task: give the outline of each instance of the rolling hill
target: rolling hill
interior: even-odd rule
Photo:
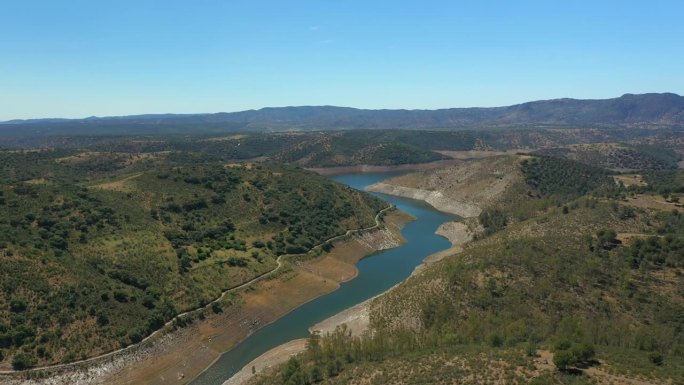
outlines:
[[[523,127],[657,127],[661,126],[680,127],[684,125],[684,97],[671,93],[627,94],[617,98],[598,100],[560,99],[535,101],[504,107],[482,108],[455,108],[432,110],[375,110],[328,106],[273,107],[231,113],[195,114],[157,114],[111,117],[91,117],[83,119],[51,119],[17,120],[0,123],[0,136],[65,135],[140,135],[258,131],[314,130],[399,128],[428,129]]]
[[[373,226],[376,213],[386,205],[378,199],[294,167],[263,164],[230,164],[207,161],[172,153],[137,156],[97,152],[67,153],[56,151],[30,151],[26,152],[0,152],[3,165],[0,169],[0,255],[2,259],[0,299],[0,369],[24,369],[32,366],[76,361],[133,344],[161,327],[179,313],[207,305],[224,291],[273,270],[280,255],[302,253],[347,230]]]
[[[565,159],[545,157],[509,156],[470,161],[447,170],[435,170],[393,179],[389,183],[442,189],[457,198],[459,188],[468,196],[470,186],[480,174],[483,184],[494,185],[493,170],[515,175],[498,196],[483,202],[483,211],[478,217],[482,231],[469,243],[418,273],[370,303],[370,332],[354,336],[344,326],[329,334],[310,336],[306,352],[275,369],[253,377],[248,384],[430,384],[675,384],[684,381],[684,350],[683,319],[684,217],[677,199],[670,198],[668,206],[645,206],[638,202],[663,200],[654,193],[665,186],[672,191],[682,191],[682,171],[654,171],[644,186],[627,188],[613,184],[605,170]]]

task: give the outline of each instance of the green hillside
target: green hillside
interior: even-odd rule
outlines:
[[[375,213],[386,205],[379,200],[297,168],[265,164],[230,164],[214,161],[205,161],[184,153],[168,153],[137,157],[120,154],[45,152],[3,153],[2,182],[0,188],[0,255],[2,259],[0,301],[0,353],[17,368],[81,359],[137,342],[180,312],[207,304],[225,290],[273,269],[277,255],[304,252],[314,246],[349,229],[373,226]]]
[[[646,383],[684,383],[684,214],[674,203],[671,210],[654,210],[631,205],[629,200],[607,198],[645,191],[606,185],[606,171],[554,158],[536,158],[520,164],[531,189],[516,202],[492,208],[482,219],[488,231],[467,246],[463,252],[447,257],[373,302],[370,316],[373,333],[352,338],[344,329],[325,337],[312,336],[307,352],[271,373],[253,379],[252,384],[316,384],[414,383],[451,384],[455,378],[462,384],[551,384],[628,383],[627,377]],[[660,174],[660,184],[676,185],[674,173]],[[526,220],[505,221],[522,209],[529,210]],[[660,196],[647,194],[639,198],[659,200]],[[557,202],[552,205],[539,204],[552,198]]]

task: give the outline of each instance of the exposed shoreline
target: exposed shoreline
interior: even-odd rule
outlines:
[[[462,251],[464,245],[473,239],[473,234],[466,224],[456,221],[444,222],[434,233],[444,237],[452,243],[451,247],[427,256],[413,271],[410,276],[383,292],[369,299],[340,312],[310,327],[308,331],[324,334],[333,332],[337,327],[344,325],[352,335],[360,335],[369,330],[370,322],[370,310],[372,302],[378,298],[390,292],[410,278],[421,273],[424,269],[446,257]],[[235,375],[223,383],[223,385],[244,385],[256,375],[277,365],[285,362],[291,357],[306,351],[306,340],[294,340],[274,348],[263,354],[244,367]]]
[[[113,355],[91,363],[69,365],[62,369],[53,371],[49,376],[34,376],[31,380],[25,372],[17,372],[0,377],[0,383],[17,384],[135,384],[139,383],[160,384],[183,384],[196,376],[218,358],[222,352],[228,350],[259,328],[272,322],[305,303],[337,289],[340,283],[353,278],[357,273],[354,263],[377,250],[399,244],[404,241],[400,231],[404,224],[412,220],[409,215],[395,210],[386,215],[381,226],[357,233],[351,230],[349,237],[334,242],[335,247],[330,253],[292,265],[292,271],[281,278],[267,278],[251,284],[248,290],[238,291],[235,302],[221,314],[211,315],[204,320],[197,320],[190,326],[158,336],[139,348]],[[285,299],[275,293],[293,293],[292,298]]]
[[[467,202],[460,202],[449,198],[439,191],[433,191],[416,188],[402,186],[381,182],[367,186],[366,190],[395,196],[409,198],[426,202],[438,210],[448,213],[457,215],[461,217],[474,217],[480,214],[481,210],[478,206]]]

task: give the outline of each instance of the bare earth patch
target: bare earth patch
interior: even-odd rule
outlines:
[[[130,192],[135,190],[135,187],[129,183],[136,178],[140,177],[144,173],[138,173],[115,181],[97,184],[91,186],[91,188],[107,190],[119,191],[124,192]]]
[[[630,197],[628,198],[627,202],[621,202],[622,204],[626,204],[640,208],[660,210],[663,211],[671,211],[673,210],[684,211],[684,209],[681,204],[670,202],[665,201],[662,197],[653,195],[638,195],[634,198]]]
[[[505,192],[514,185],[524,183],[522,175],[518,166],[519,156],[498,156],[464,162],[460,164],[420,173],[408,174],[393,178],[368,186],[366,190],[406,197],[425,201],[439,210],[455,214],[464,217],[474,217],[479,215],[483,208],[491,205],[501,200]]]
[[[647,184],[643,179],[640,174],[626,174],[624,175],[614,175],[613,178],[616,183],[622,182],[626,187],[633,186],[646,186]]]

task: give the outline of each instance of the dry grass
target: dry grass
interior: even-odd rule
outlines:
[[[612,176],[616,183],[622,182],[626,187],[633,186],[646,186],[647,184],[643,179],[640,174],[625,174],[623,175],[618,175]]]
[[[661,196],[653,195],[638,195],[635,197],[629,197],[626,202],[619,202],[625,205],[634,206],[640,208],[664,211],[671,211],[673,210],[684,211],[684,208],[679,204],[665,201]]]
[[[98,189],[117,191],[124,192],[131,192],[136,190],[135,184],[131,183],[134,179],[139,177],[144,174],[140,172],[115,181],[108,182],[92,185],[91,188]]]

